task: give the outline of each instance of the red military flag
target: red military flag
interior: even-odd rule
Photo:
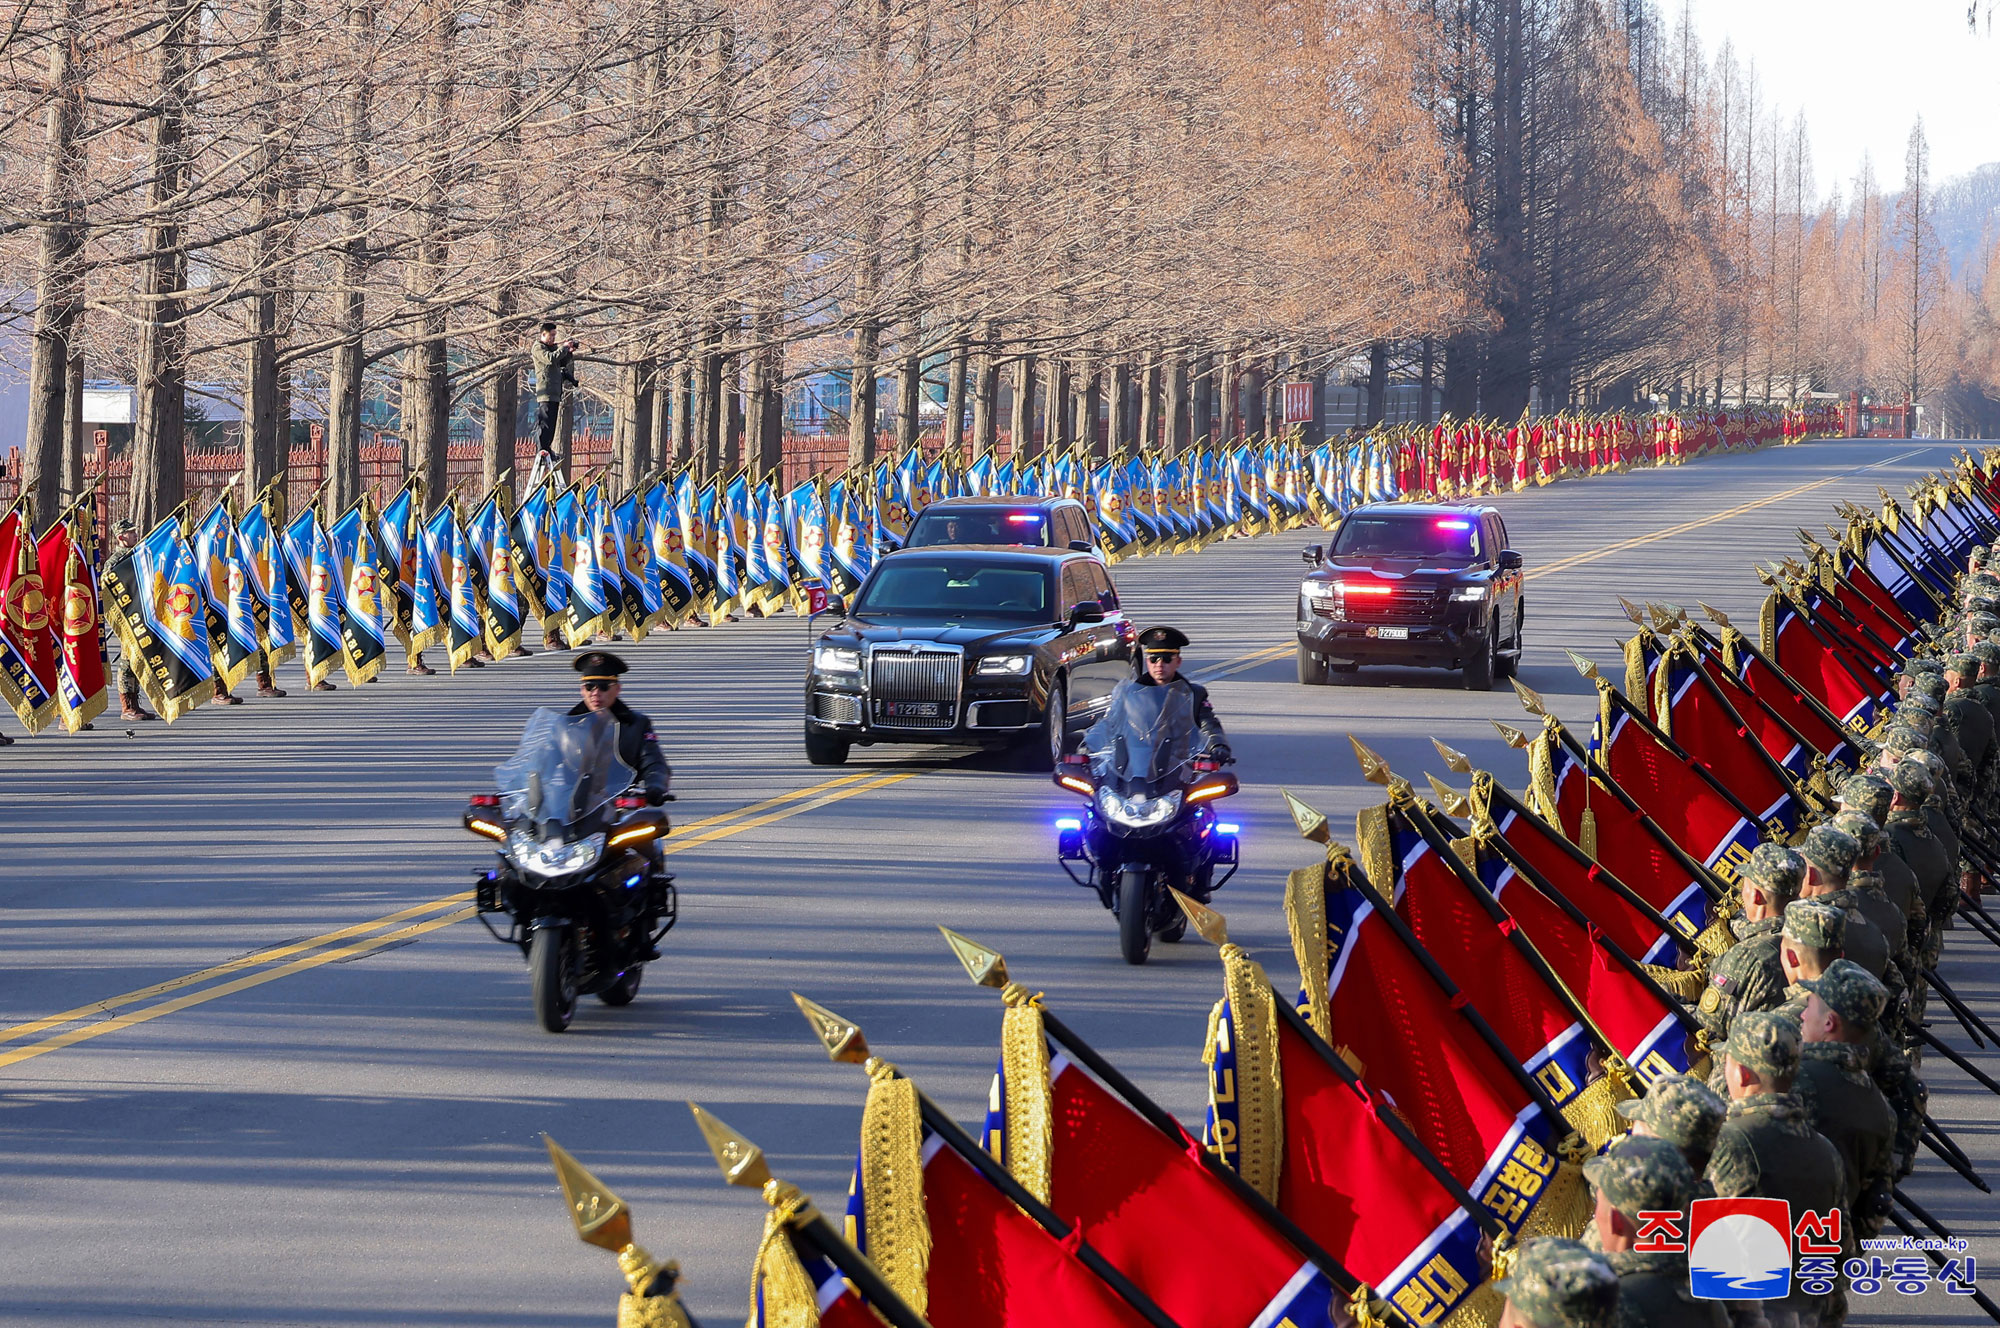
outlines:
[[[100,599],[91,564],[86,517],[80,515],[56,524],[42,536],[38,549],[38,564],[42,581],[58,611],[52,617],[60,653],[56,693],[60,713],[67,731],[76,732],[105,710],[107,702],[106,669],[100,625]]]
[[[37,733],[58,715],[60,676],[60,649],[50,611],[50,599],[39,567],[36,544],[22,507],[17,505],[0,518],[0,698],[4,698],[30,733]]]
[[[1734,943],[1734,937],[1725,935],[1711,905],[1720,888],[1712,873],[1672,839],[1599,767],[1594,770],[1557,721],[1549,720],[1543,733],[1527,743],[1531,783],[1538,815],[1625,884],[1688,939],[1713,954]]]
[[[1179,1324],[1240,1328],[1285,1322],[1324,1322],[1343,1295],[1330,1279],[1204,1166],[1190,1137],[1170,1138],[1066,1056],[1050,1054],[1038,1008],[1027,1005],[1010,1007],[987,1117],[985,1146],[1033,1194],[1086,1233],[1090,1244]],[[1160,1232],[1177,1229],[1201,1230],[1204,1259],[1191,1261],[1178,1243],[1160,1240]]]
[[[1599,681],[1600,714],[1593,735],[1597,764],[1675,844],[1712,872],[1733,883],[1735,868],[1760,842],[1765,829],[1753,809],[1742,806],[1714,783],[1713,778],[1672,746],[1607,682]]]
[[[1539,955],[1516,934],[1520,930],[1462,862],[1427,823],[1427,815],[1400,783],[1392,783],[1389,804],[1363,811],[1357,837],[1370,881],[1380,881],[1401,919],[1459,992],[1464,992],[1514,1060],[1531,1075],[1565,1119],[1594,1146],[1621,1130],[1604,1088],[1593,1085],[1589,1070],[1593,1053],[1602,1051]]]
[[[848,1239],[877,1266],[890,1287],[939,1328],[1034,1328],[1057,1323],[1122,1328],[1136,1328],[1146,1320],[1080,1260],[1074,1243],[1058,1240],[922,1120],[916,1086],[905,1078],[872,1078],[863,1115],[861,1147],[847,1209]],[[1090,1240],[1088,1231],[1072,1231],[1072,1236]]]
[[[1843,654],[1788,597],[1776,591],[1766,598],[1760,617],[1762,651],[1781,671],[1845,723],[1866,726],[1873,724],[1883,695],[1879,682],[1866,669]]]
[[[1783,769],[1751,732],[1746,718],[1701,666],[1695,650],[1683,640],[1672,641],[1656,673],[1653,712],[1661,731],[1768,826],[1777,826],[1787,838],[1799,829],[1809,811]]]

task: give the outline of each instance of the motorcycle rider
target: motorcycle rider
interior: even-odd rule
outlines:
[[[649,806],[660,806],[668,799],[672,772],[659,747],[652,722],[647,715],[633,710],[620,699],[620,677],[630,668],[619,656],[604,650],[590,650],[578,656],[572,665],[580,675],[581,701],[567,713],[573,716],[608,712],[619,725],[618,753],[621,760],[634,771]],[[663,873],[663,858],[657,840],[645,847],[655,875]],[[644,963],[661,957],[656,947],[642,957]]]
[[[1145,629],[1137,638],[1143,661],[1135,685],[1186,688],[1191,695],[1196,727],[1204,741],[1203,756],[1223,764],[1233,763],[1234,759],[1223,728],[1215,714],[1205,687],[1179,676],[1181,652],[1189,643],[1187,635],[1170,626],[1161,625]]]

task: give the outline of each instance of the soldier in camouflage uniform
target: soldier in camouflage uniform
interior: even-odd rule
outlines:
[[[1800,850],[1810,867],[1799,897],[1832,905],[1846,912],[1847,922],[1841,947],[1834,957],[1844,954],[1886,982],[1893,947],[1868,917],[1852,884],[1852,866],[1860,857],[1861,845],[1855,836],[1832,824],[1813,826]],[[1897,991],[1903,990],[1898,977]]]
[[[1709,1048],[1719,1048],[1727,1037],[1733,1020],[1742,1012],[1774,1008],[1783,1001],[1785,981],[1777,954],[1784,907],[1795,897],[1805,874],[1805,861],[1789,849],[1770,843],[1758,845],[1738,873],[1743,913],[1729,923],[1738,942],[1712,962],[1709,983],[1698,1001],[1697,1016],[1707,1033]]]
[[[1776,1011],[1796,1024],[1810,999],[1810,991],[1800,984],[1802,980],[1816,978],[1842,956],[1849,923],[1847,912],[1834,904],[1818,899],[1800,899],[1787,906],[1781,931],[1780,962],[1788,982],[1783,1002]]]
[[[1928,770],[1917,760],[1899,760],[1889,767],[1885,776],[1895,794],[1884,828],[1893,851],[1911,868],[1917,883],[1917,899],[1923,906],[1926,924],[1922,933],[1911,938],[1918,948],[1917,956],[1921,967],[1934,967],[1942,940],[1942,920],[1934,914],[1939,901],[1947,902],[1953,883],[1954,861],[1933,831],[1925,810],[1934,786]]]
[[[1982,788],[1990,784],[1995,728],[1993,717],[1983,697],[1974,693],[1982,663],[1970,652],[1956,655],[1948,660],[1943,677],[1948,690],[1944,700],[1945,713],[1955,723],[1959,743],[1973,769],[1975,788]]]
[[[1721,1302],[1695,1300],[1691,1293],[1687,1252],[1637,1251],[1643,1213],[1653,1211],[1685,1211],[1696,1194],[1697,1177],[1678,1148],[1662,1139],[1635,1136],[1618,1142],[1604,1154],[1588,1159],[1582,1167],[1595,1192],[1595,1221],[1606,1260],[1619,1279],[1618,1328],[1725,1328],[1729,1318]]]
[[[1863,915],[1887,945],[1888,969],[1879,975],[1888,993],[1888,1004],[1883,1017],[1886,1024],[1900,1030],[1907,1008],[1911,989],[1923,979],[1911,961],[1906,916],[1888,896],[1880,864],[1886,854],[1888,839],[1877,822],[1859,811],[1846,811],[1835,815],[1831,825],[1855,838],[1861,850],[1850,872],[1848,890],[1825,898],[1839,902]],[[1851,953],[1846,957],[1860,959]]]
[[[1911,926],[1913,911],[1922,909],[1916,898],[1916,878],[1909,866],[1900,856],[1889,850],[1886,832],[1881,832],[1883,848],[1871,862],[1866,840],[1856,870],[1879,872],[1881,886],[1890,901],[1901,912],[1905,951],[1911,934],[1921,934],[1921,927],[1913,933]],[[1850,776],[1839,788],[1839,807],[1842,812],[1859,812],[1879,828],[1885,824],[1894,795],[1889,783],[1880,774],[1863,773]]]
[[[1874,1037],[1887,994],[1883,986],[1857,964],[1845,959],[1836,961],[1821,976],[1802,980],[1810,996],[1802,1016],[1802,1055],[1796,1090],[1818,1129],[1841,1153],[1848,1184],[1845,1206],[1858,1238],[1872,1238],[1879,1232],[1888,1209],[1895,1168],[1896,1114],[1868,1073],[1869,1042]]]
[[[1705,1176],[1716,1138],[1726,1116],[1727,1101],[1699,1079],[1684,1075],[1673,1075],[1654,1080],[1643,1097],[1622,1100],[1616,1109],[1633,1123],[1634,1136],[1662,1139],[1679,1149],[1697,1178],[1698,1197],[1712,1197]]]
[[[1707,1172],[1719,1198],[1768,1197],[1785,1199],[1794,1211],[1825,1212],[1840,1205],[1848,1189],[1839,1150],[1813,1127],[1804,1105],[1792,1090],[1799,1065],[1801,1041],[1797,1027],[1774,1011],[1747,1012],[1733,1022],[1724,1059],[1731,1104]],[[1773,1328],[1816,1328],[1829,1298],[1810,1294],[1796,1287],[1784,1301],[1764,1302],[1764,1313]]]
[[[1506,1297],[1506,1303],[1498,1328],[1617,1328],[1620,1280],[1605,1258],[1576,1241],[1549,1236],[1524,1242],[1516,1253],[1507,1277],[1494,1283],[1494,1288]]]

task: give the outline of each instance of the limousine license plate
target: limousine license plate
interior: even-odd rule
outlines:
[[[941,715],[940,703],[934,702],[906,701],[891,701],[883,703],[885,716],[889,718],[934,719]]]
[[[1408,639],[1409,631],[1408,627],[1391,627],[1385,626],[1380,628],[1379,633],[1380,639],[1387,640],[1400,641]]]

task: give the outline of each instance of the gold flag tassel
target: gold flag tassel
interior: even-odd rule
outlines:
[[[676,1288],[680,1268],[672,1261],[658,1261],[634,1241],[629,1207],[546,1133],[544,1139],[575,1229],[583,1241],[615,1253],[630,1290],[621,1295],[617,1318],[618,1328],[690,1328],[690,1319],[680,1304]],[[815,1303],[807,1281],[807,1305]],[[816,1328],[816,1318],[799,1328]]]
[[[1048,1047],[1038,995],[1011,981],[1002,990],[1005,1007],[1001,1033],[1001,1060],[1004,1079],[1004,1146],[997,1157],[1026,1189],[1044,1204],[1050,1203],[1053,1133]]]

